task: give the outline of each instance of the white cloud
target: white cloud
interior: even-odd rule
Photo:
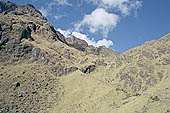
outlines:
[[[71,6],[73,5],[66,0],[53,0],[52,5],[56,4],[57,5],[64,5]]]
[[[43,7],[42,6],[39,10],[45,18],[46,17],[49,15],[49,11]]]
[[[112,9],[119,10],[122,14],[126,16],[129,15],[132,10],[136,10],[135,11],[140,7],[142,6],[142,1],[138,0],[87,0],[85,1],[91,2],[99,7],[101,7],[107,9]]]
[[[63,30],[59,28],[56,30],[58,31],[66,37],[70,37],[72,33],[71,34],[71,30]]]
[[[96,9],[90,14],[85,15],[82,21],[76,24],[75,25],[75,30],[77,31],[81,31],[81,30],[82,27],[86,26],[88,27],[90,32],[93,33],[97,32],[97,31],[101,30],[104,37],[105,38],[106,38],[109,32],[110,31],[114,28],[115,28],[119,20],[119,16],[113,13],[109,13],[105,11],[106,10],[102,8],[98,8]]]
[[[72,6],[72,4],[71,4],[66,0],[52,0],[49,4],[45,4],[46,6],[46,8],[42,7],[38,10],[44,15],[42,16],[45,16],[46,17],[50,15],[51,16],[53,15],[50,13],[53,9],[53,6],[57,5],[61,5],[64,6],[64,5],[68,6]],[[59,19],[62,18],[61,14],[60,16],[52,16],[57,20]]]
[[[56,15],[52,15],[51,11],[51,7],[50,9],[48,5],[48,8],[41,7],[39,10],[41,12],[44,17],[51,16],[56,20],[62,19],[61,18],[65,15],[58,15],[60,14]]]
[[[61,19],[63,16],[64,15],[56,15],[53,17],[57,20]]]
[[[113,45],[113,42],[110,40],[103,39],[96,42],[93,38],[92,40],[88,38],[85,34],[82,34],[78,32],[72,32],[72,35],[82,40],[84,40],[89,44],[87,45],[92,45],[96,47],[102,46],[106,46],[107,48]]]
[[[107,48],[113,45],[113,42],[110,40],[103,39],[98,41],[97,42],[97,46],[106,46]]]

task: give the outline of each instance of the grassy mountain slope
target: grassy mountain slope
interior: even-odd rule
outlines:
[[[30,4],[18,6],[10,2],[0,2],[0,113],[30,113],[94,113],[166,113],[170,112],[170,84],[169,80],[170,68],[170,33],[160,39],[147,42],[140,46],[123,53],[119,53],[103,47],[96,48],[92,46],[87,45],[86,42],[80,40],[75,37],[68,39],[54,29],[52,25],[43,17],[41,13]]]

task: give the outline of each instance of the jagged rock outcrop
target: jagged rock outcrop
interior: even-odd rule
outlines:
[[[86,48],[88,45],[89,44],[85,41],[75,37],[76,36],[74,36],[66,38],[66,40],[69,46],[70,46],[76,49],[84,52]]]
[[[114,56],[119,54],[119,53],[109,49],[110,48],[107,48],[104,46],[95,47],[91,45],[87,47],[85,51],[87,52],[85,53],[98,55],[107,56]]]
[[[4,12],[8,12],[16,9],[17,7],[17,5],[9,1],[5,2],[1,1],[3,2],[0,2],[0,13]]]
[[[69,46],[81,51],[82,51],[88,54],[100,55],[105,56],[114,56],[119,54],[118,52],[111,50],[110,49],[105,47],[105,46],[94,47],[93,45],[88,45],[88,43],[84,40],[78,38],[74,36],[70,37],[64,39],[66,39],[66,44],[69,45]],[[65,42],[64,40],[63,42]]]
[[[0,12],[1,19],[0,24],[1,37],[4,37],[13,38],[9,36],[18,37],[19,41],[20,40],[24,38],[32,40],[35,38],[31,37],[31,33],[34,33],[39,35],[43,37],[45,37],[49,40],[53,40],[54,41],[58,40],[62,41],[64,40],[63,38],[59,36],[59,32],[58,34],[53,27],[42,15],[39,11],[35,9],[35,7],[29,4],[25,5],[25,4],[17,6],[16,4],[9,2],[11,1],[3,2],[2,0],[0,7],[1,11]]]
[[[75,71],[79,69],[78,68],[73,66],[73,67],[66,68],[58,65],[58,66],[51,68],[52,73],[53,73],[58,76],[66,75]]]
[[[57,39],[66,44],[67,45],[69,45],[68,42],[67,43],[65,36],[64,38],[64,34],[63,36],[59,31],[56,31],[57,37]]]

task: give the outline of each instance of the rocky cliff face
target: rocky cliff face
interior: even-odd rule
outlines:
[[[66,43],[67,45],[81,51],[86,53],[87,54],[101,55],[106,56],[114,56],[119,54],[118,52],[111,50],[110,49],[105,47],[106,46],[95,47],[92,45],[87,45],[89,44],[85,41],[78,38],[74,36],[66,38],[65,37]]]
[[[33,113],[82,113],[160,113],[168,113],[170,104],[169,94],[170,94],[169,74],[170,62],[170,34],[169,34],[158,40],[147,42],[143,45],[130,50],[124,53],[119,53],[102,46],[98,48],[88,45],[86,42],[75,37],[65,38],[60,32],[56,31],[43,15],[30,4],[17,5],[11,2],[7,1],[6,2],[0,1],[0,113],[17,113],[15,112],[26,113],[30,112]]]

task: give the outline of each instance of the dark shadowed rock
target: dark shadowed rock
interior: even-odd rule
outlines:
[[[159,101],[161,99],[157,96],[151,96],[150,99],[154,101]]]
[[[9,39],[7,38],[1,37],[0,46],[1,49],[1,46],[7,43]]]
[[[89,44],[85,41],[75,37],[76,36],[71,36],[73,37],[66,38],[66,41],[68,45],[76,49],[84,52],[86,48],[88,45]]]
[[[12,14],[20,16],[23,15],[28,15],[34,17],[38,17],[42,19],[47,20],[42,16],[41,12],[36,9],[35,8],[33,5],[29,4],[20,4],[22,5],[18,5],[15,9],[16,10],[11,11]]]
[[[2,28],[0,23],[0,31],[2,31]]]
[[[57,39],[66,44],[68,44],[64,36],[65,35],[63,35],[58,31],[56,31],[57,37]]]
[[[2,33],[2,28],[0,23],[0,39],[1,41]]]
[[[21,83],[20,85],[20,82],[16,82],[15,84],[14,82],[14,90],[19,87],[20,87]]]
[[[94,65],[90,65],[85,67],[79,70],[82,72],[85,73],[90,73],[94,71],[96,66]]]
[[[34,41],[34,40],[31,36],[31,32],[32,32],[30,28],[28,26],[25,30],[24,28],[19,39],[20,41],[25,38],[26,39],[30,39],[28,40]]]
[[[17,7],[17,5],[9,1],[0,1],[0,13],[4,12],[8,12],[16,9]]]
[[[24,45],[23,48],[23,52],[27,54],[27,53],[31,53],[32,51],[32,46],[28,45]]]

